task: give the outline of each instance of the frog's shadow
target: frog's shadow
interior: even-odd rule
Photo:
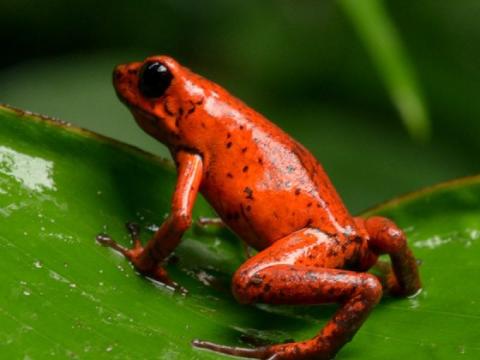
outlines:
[[[112,192],[119,195],[120,201],[118,201],[116,212],[123,223],[132,222],[148,222],[157,224],[161,222],[163,218],[170,210],[171,197],[175,184],[175,172],[173,166],[166,160],[156,166],[150,161],[142,159],[137,156],[130,156],[109,163],[110,183]]]

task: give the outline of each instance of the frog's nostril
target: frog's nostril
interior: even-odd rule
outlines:
[[[118,65],[114,68],[113,73],[113,77],[114,81],[118,81],[122,79],[126,74],[126,69],[125,65]]]
[[[115,80],[121,80],[121,79],[123,76],[123,74],[119,71],[114,71],[114,74],[113,75]]]

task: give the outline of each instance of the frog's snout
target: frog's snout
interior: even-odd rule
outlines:
[[[113,73],[113,81],[115,85],[122,82],[133,83],[133,80],[138,77],[139,70],[142,64],[138,62],[118,65],[114,67]]]
[[[113,80],[114,84],[116,84],[124,78],[127,73],[126,68],[126,66],[122,64],[122,65],[116,65],[113,71]]]

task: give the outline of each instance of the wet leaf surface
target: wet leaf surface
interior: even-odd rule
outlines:
[[[0,300],[0,341],[3,358],[101,358],[217,359],[223,356],[193,349],[189,342],[195,338],[245,346],[305,338],[314,335],[334,310],[334,306],[298,307],[241,306],[234,301],[229,290],[230,276],[245,258],[242,246],[233,235],[223,230],[194,228],[188,233],[167,267],[173,278],[189,290],[189,295],[183,296],[139,276],[120,255],[97,244],[94,235],[106,231],[125,246],[129,244],[124,222],[135,221],[142,225],[142,237],[146,241],[168,211],[175,174],[170,164],[134,149],[77,129],[0,107],[0,278],[2,293]],[[415,253],[422,262],[421,270],[425,290],[414,299],[385,299],[379,304],[353,341],[342,350],[337,359],[443,359],[478,358],[480,354],[480,291],[478,285],[480,273],[480,178],[470,178],[402,198],[377,208],[375,212],[392,217],[405,229]],[[212,215],[212,211],[201,199],[195,208],[195,217]]]

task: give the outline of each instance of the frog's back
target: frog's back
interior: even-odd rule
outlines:
[[[207,162],[206,176],[202,188],[202,192],[225,222],[245,240],[258,249],[264,248],[279,239],[305,227],[317,228],[329,234],[349,233],[355,230],[355,224],[322,167],[310,152],[275,125],[239,101],[233,98],[230,102],[218,104],[213,99],[210,105],[207,98],[206,111],[209,106],[213,107],[219,122],[206,150]]]

